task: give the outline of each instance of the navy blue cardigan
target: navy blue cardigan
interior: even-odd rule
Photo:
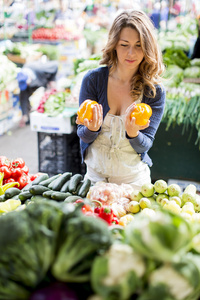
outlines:
[[[129,140],[130,144],[134,149],[141,157],[142,161],[146,163],[150,166],[152,166],[152,161],[148,154],[148,151],[151,147],[153,143],[155,135],[161,121],[163,115],[164,109],[166,92],[163,86],[161,88],[158,84],[156,87],[156,94],[155,98],[149,98],[144,95],[142,101],[142,102],[150,105],[152,109],[152,115],[150,119],[150,123],[149,127],[144,130],[140,131],[138,136],[134,138],[130,138],[127,136]],[[108,105],[107,94],[107,87],[109,71],[108,66],[104,67],[100,67],[93,70],[89,70],[83,78],[79,96],[79,106],[84,100],[89,99],[94,100],[101,104],[103,108],[103,119],[110,109]],[[84,160],[86,150],[91,143],[95,140],[99,133],[101,129],[96,132],[91,131],[86,127],[82,125],[78,125],[77,130],[77,134],[80,139],[80,144],[82,159],[82,163]]]

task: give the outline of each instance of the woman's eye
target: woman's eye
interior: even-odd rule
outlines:
[[[121,44],[122,47],[127,47],[129,45]]]
[[[138,44],[135,46],[140,48],[141,46],[142,45]]]

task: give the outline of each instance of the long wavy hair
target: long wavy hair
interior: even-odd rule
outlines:
[[[103,49],[103,54],[100,63],[106,65],[110,68],[110,73],[116,69],[117,65],[117,54],[115,49],[119,40],[121,31],[124,28],[129,27],[136,30],[138,32],[140,39],[141,47],[143,51],[144,57],[141,63],[140,63],[138,71],[136,75],[134,75],[131,81],[131,89],[130,93],[134,101],[138,99],[141,94],[143,93],[148,97],[154,98],[156,94],[156,90],[155,85],[158,84],[160,85],[162,79],[161,74],[164,72],[165,68],[162,57],[162,53],[160,49],[156,38],[154,25],[148,16],[142,11],[136,10],[130,11],[125,11],[119,14],[115,19],[110,29],[108,36],[108,40],[106,45]]]

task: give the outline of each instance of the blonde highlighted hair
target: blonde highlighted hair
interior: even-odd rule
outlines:
[[[105,64],[110,68],[110,72],[112,72],[116,69],[117,63],[117,54],[115,49],[119,40],[121,31],[124,28],[129,27],[136,30],[140,36],[141,47],[143,51],[144,57],[139,67],[138,72],[132,79],[131,84],[131,95],[134,101],[143,93],[148,97],[155,97],[156,91],[155,84],[161,84],[161,75],[165,69],[162,58],[162,53],[157,42],[155,33],[155,29],[149,17],[142,11],[136,10],[131,11],[125,11],[119,14],[115,19],[110,29],[108,36],[108,40],[106,45],[103,50],[103,55],[100,64]]]

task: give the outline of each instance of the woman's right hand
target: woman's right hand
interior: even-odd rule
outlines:
[[[76,124],[78,124],[83,125],[87,127],[90,131],[98,131],[100,128],[102,124],[103,120],[103,109],[101,104],[95,104],[93,108],[93,116],[92,120],[84,119],[84,122],[81,122],[77,115]]]

